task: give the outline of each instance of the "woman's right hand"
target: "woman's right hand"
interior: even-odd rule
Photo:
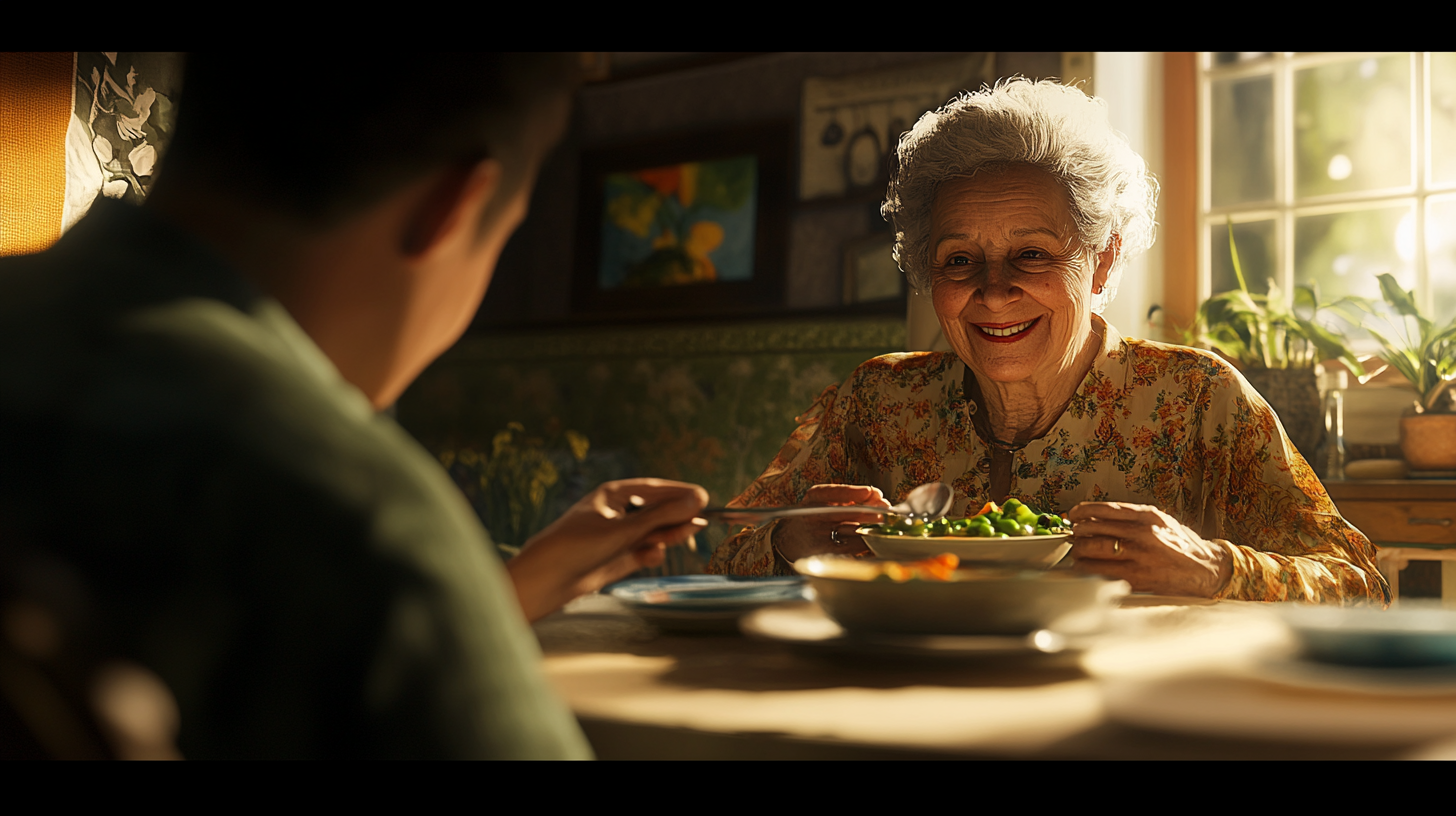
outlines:
[[[867,552],[863,539],[853,532],[858,526],[880,523],[880,514],[858,511],[847,511],[842,515],[823,515],[784,518],[780,521],[773,534],[773,544],[780,556],[791,564],[798,559],[812,555],[830,553],[855,555]],[[806,494],[801,504],[807,506],[863,505],[889,507],[889,503],[878,488],[858,485],[826,484],[813,486]]]

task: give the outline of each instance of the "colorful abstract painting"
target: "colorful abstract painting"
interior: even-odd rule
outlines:
[[[758,195],[758,161],[752,154],[727,159],[684,163],[629,172],[610,173],[605,177],[601,252],[597,283],[601,290],[662,287],[690,284],[747,281],[753,279]]]

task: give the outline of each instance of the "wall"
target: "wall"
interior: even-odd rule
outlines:
[[[791,212],[783,302],[748,320],[651,325],[589,324],[571,315],[570,289],[574,264],[580,155],[601,147],[765,120],[799,120],[803,80],[809,77],[845,75],[955,56],[948,53],[784,53],[756,55],[582,89],[568,134],[541,171],[529,216],[502,255],[495,278],[470,334],[421,376],[397,405],[398,420],[429,448],[452,460],[452,472],[470,496],[479,491],[479,472],[458,464],[459,452],[488,453],[496,437],[514,421],[525,429],[516,439],[534,439],[551,452],[561,478],[552,487],[550,518],[575,496],[605,479],[642,475],[689,480],[708,487],[714,503],[725,503],[744,489],[772,459],[802,413],[826,386],[842,381],[856,365],[873,356],[906,348],[904,304],[892,301],[869,313],[842,308],[842,246],[850,239],[889,229],[878,213],[882,190],[834,202],[796,203]],[[1061,73],[1060,52],[997,53],[996,74],[1044,77]],[[582,433],[592,442],[586,461],[576,463],[567,452],[566,429]],[[689,556],[669,565],[670,572],[697,571],[702,561]],[[705,554],[727,531],[716,526],[703,536]]]
[[[655,476],[704,484],[714,504],[725,504],[757,477],[796,426],[794,418],[807,409],[827,385],[842,381],[861,361],[904,348],[904,321],[894,316],[757,321],[706,327],[697,325],[528,330],[502,335],[467,337],[421,376],[397,404],[397,417],[430,451],[456,458],[463,451],[490,455],[494,438],[514,422],[523,426],[522,439],[539,439],[560,474],[548,500],[547,522],[587,490],[604,481],[634,476]],[[583,462],[568,454],[567,430],[583,434],[591,444]],[[456,467],[453,472],[472,495],[479,487],[470,471]],[[704,552],[721,540],[727,530],[717,525],[703,536]],[[674,571],[697,571],[699,564],[678,564]],[[499,525],[492,533],[512,544],[509,537]],[[484,517],[490,510],[476,502]]]
[[[588,85],[580,94],[569,133],[542,170],[529,217],[503,253],[498,273],[475,324],[476,330],[569,322],[571,273],[576,261],[575,240],[579,157],[582,151],[668,135],[766,120],[798,120],[804,78],[845,75],[959,56],[950,52],[887,52],[879,53],[783,53],[754,55],[727,62],[624,81]],[[797,204],[792,212],[785,275],[785,297],[777,312],[838,310],[842,302],[842,245],[849,239],[889,229],[878,214],[880,193],[841,202]],[[997,75],[1054,76],[1060,74],[1060,52],[997,52],[995,62]]]
[[[1107,102],[1109,120],[1113,128],[1127,136],[1130,146],[1144,158],[1155,177],[1163,177],[1162,54],[1154,52],[1097,52],[1095,58],[1096,94]],[[1104,312],[1104,317],[1126,337],[1162,339],[1148,324],[1147,315],[1150,307],[1163,301],[1163,243],[1158,240],[1148,252],[1130,262],[1124,272],[1116,297]],[[1196,268],[1173,272],[1190,277],[1197,275]],[[1158,221],[1163,223],[1165,210],[1160,199]]]

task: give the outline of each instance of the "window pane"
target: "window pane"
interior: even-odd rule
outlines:
[[[1431,175],[1434,184],[1447,184],[1456,182],[1456,53],[1432,53],[1430,58],[1431,70],[1430,83],[1431,105]]]
[[[1431,289],[1433,310],[1432,317],[1442,323],[1449,321],[1456,312],[1456,198],[1432,199],[1427,203],[1427,244],[1428,278]]]
[[[1296,71],[1295,81],[1296,196],[1301,197],[1401,186],[1412,184],[1410,57],[1401,54],[1378,58],[1358,59]]]
[[[1347,295],[1366,297],[1378,303],[1382,301],[1377,275],[1384,272],[1393,273],[1404,288],[1413,288],[1415,279],[1414,258],[1414,208],[1412,203],[1350,212],[1300,217],[1295,221],[1296,283],[1315,283],[1321,301],[1329,303]],[[1326,312],[1321,320],[1354,343],[1357,351],[1363,353],[1377,350],[1367,332],[1332,312]]]
[[[1215,81],[1212,85],[1211,201],[1214,207],[1272,199],[1274,195],[1274,176],[1273,81],[1271,76]]]
[[[1376,275],[1385,272],[1393,273],[1405,288],[1413,288],[1415,279],[1414,258],[1414,209],[1411,203],[1356,211],[1298,217],[1295,221],[1295,248],[1296,282],[1317,282],[1323,300],[1330,301],[1348,294],[1380,299],[1380,290]]]
[[[1270,57],[1271,52],[1213,52],[1213,66],[1224,66],[1261,60]]]
[[[1233,234],[1245,280],[1251,292],[1264,293],[1268,291],[1268,279],[1277,276],[1274,220],[1266,220],[1233,225]],[[1231,259],[1227,224],[1210,225],[1211,292],[1215,294],[1240,288]]]

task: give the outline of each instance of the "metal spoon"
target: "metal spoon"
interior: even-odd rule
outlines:
[[[706,518],[716,518],[726,521],[741,521],[756,523],[780,517],[838,514],[856,511],[895,515],[924,520],[944,518],[954,500],[954,488],[940,481],[919,486],[912,490],[903,502],[886,508],[861,505],[829,506],[747,507],[743,508],[715,507],[706,508],[698,514]]]

